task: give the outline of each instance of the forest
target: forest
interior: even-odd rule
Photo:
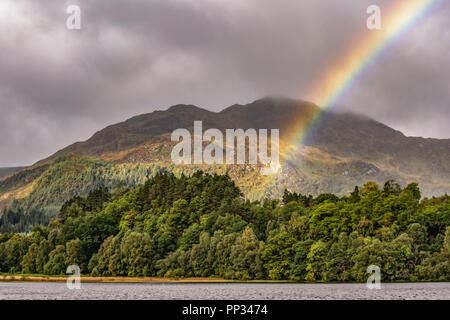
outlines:
[[[267,199],[263,201],[250,201],[245,199],[242,193],[228,175],[215,175],[197,172],[189,176],[160,172],[140,185],[133,187],[117,184],[115,188],[100,187],[84,197],[75,196],[63,204],[57,217],[50,220],[47,226],[35,226],[30,232],[22,233],[5,232],[0,234],[0,272],[11,274],[31,274],[64,275],[68,265],[79,265],[83,274],[94,276],[154,276],[172,278],[201,277],[216,277],[241,280],[286,280],[300,282],[366,282],[368,265],[381,267],[382,281],[450,281],[450,195],[423,199],[418,185],[412,182],[403,188],[394,181],[387,181],[382,187],[370,181],[360,188],[356,187],[351,194],[341,197],[331,194],[322,194],[316,197],[285,191],[282,199]]]

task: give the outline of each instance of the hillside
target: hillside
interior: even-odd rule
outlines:
[[[174,166],[169,159],[173,144],[170,140],[170,133],[177,128],[191,128],[195,120],[203,120],[203,129],[212,128],[224,129],[229,128],[280,129],[280,145],[287,144],[295,130],[292,125],[293,120],[307,124],[320,109],[310,102],[279,98],[264,98],[245,105],[233,105],[219,112],[213,112],[190,105],[176,105],[167,109],[137,116],[99,131],[86,141],[75,143],[57,152],[52,156],[0,179],[0,209],[9,208],[8,218],[11,225],[22,225],[16,230],[21,230],[27,226],[47,221],[49,217],[55,216],[63,202],[76,195],[84,196],[94,189],[103,186],[114,189],[119,182],[131,187],[142,183],[159,171],[166,170],[179,174],[190,174],[200,169],[206,172],[223,174],[227,172],[248,199],[258,199],[269,197],[280,197],[285,189],[306,194],[334,193],[341,196],[350,193],[356,185],[371,181],[381,184],[392,178],[404,186],[410,182],[418,182],[424,196],[441,195],[450,191],[450,139],[428,139],[405,136],[400,132],[374,120],[360,115],[345,113],[324,112],[318,125],[314,127],[304,147],[298,147],[292,156],[282,158],[282,168],[276,176],[261,176],[257,167],[250,165],[204,165]]]
[[[24,167],[3,167],[5,168],[0,168],[0,178],[8,175],[23,168]]]

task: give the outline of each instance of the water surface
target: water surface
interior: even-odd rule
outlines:
[[[251,300],[256,299],[264,300],[271,299],[291,300],[308,299],[406,299],[441,299],[450,300],[450,283],[405,283],[383,284],[380,290],[368,289],[365,284],[303,284],[281,283],[81,283],[81,290],[71,290],[67,288],[66,283],[24,282],[0,282],[0,299],[68,299],[72,300],[87,299],[148,299],[153,300],[162,299],[166,300],[173,299],[199,300],[210,299],[223,299],[236,300],[247,299]]]

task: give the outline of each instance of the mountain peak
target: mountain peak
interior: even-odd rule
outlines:
[[[301,102],[301,100],[290,98],[285,96],[277,95],[269,95],[262,98],[256,100],[252,103],[268,103],[266,102],[273,103],[297,103]]]
[[[195,110],[197,111],[199,110],[206,111],[206,110],[191,104],[176,104],[178,105],[174,105],[168,108],[167,111],[172,112],[183,112]]]

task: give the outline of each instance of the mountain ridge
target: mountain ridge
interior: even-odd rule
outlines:
[[[194,120],[202,120],[204,129],[214,127],[219,129],[232,128],[271,128],[282,127],[288,119],[300,113],[311,115],[321,109],[312,103],[301,100],[287,99],[281,100],[271,97],[256,100],[246,105],[235,104],[218,112],[211,111],[192,105],[178,104],[170,107],[165,110],[158,110],[132,117],[122,122],[110,125],[96,132],[88,140],[76,142],[58,151],[49,157],[50,158],[72,152],[76,153],[81,151],[79,146],[85,146],[89,149],[95,146],[93,150],[85,155],[98,155],[95,144],[104,144],[113,138],[118,138],[118,133],[124,133],[133,139],[140,135],[143,139],[139,139],[134,143],[129,141],[123,146],[116,142],[109,151],[115,151],[135,146],[156,136],[169,133],[178,128],[191,128]],[[392,131],[399,132],[377,121],[363,115],[348,112],[340,114],[335,115],[343,115],[379,124]],[[275,112],[274,108],[283,108],[282,112]],[[154,121],[162,121],[155,128]],[[332,111],[323,111],[328,114],[336,114]],[[167,123],[168,118],[170,118],[170,123]],[[134,128],[139,128],[138,132]]]
[[[158,110],[132,117],[122,122],[110,125],[96,132],[88,140],[76,142],[56,152],[49,157],[37,162],[32,166],[37,166],[49,163],[66,154],[73,154],[81,156],[101,157],[105,154],[126,151],[153,142],[164,140],[174,130],[180,128],[191,128],[194,120],[202,120],[204,129],[215,127],[219,129],[234,128],[268,128],[279,128],[282,141],[288,130],[298,130],[298,128],[286,129],[286,124],[294,117],[310,117],[321,109],[313,103],[302,100],[276,97],[266,97],[245,105],[235,104],[217,112],[207,110],[191,104],[179,104],[169,107],[165,110]],[[322,111],[323,115],[319,125],[312,129],[309,138],[305,141],[306,146],[317,147],[329,154],[347,158],[359,158],[369,161],[386,159],[387,156],[396,155],[400,150],[408,157],[415,157],[419,154],[424,152],[429,155],[442,151],[450,156],[450,139],[441,139],[414,137],[408,137],[399,131],[369,117],[351,112],[340,112]],[[448,164],[442,168],[436,167],[443,173],[450,171]],[[338,140],[340,136],[344,137],[338,143],[331,143]]]

